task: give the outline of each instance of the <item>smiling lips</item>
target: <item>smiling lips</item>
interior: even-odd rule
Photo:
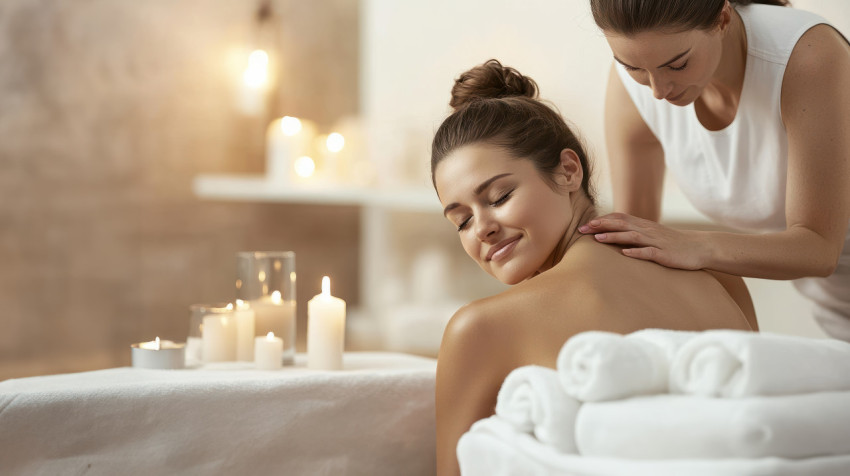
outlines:
[[[678,100],[682,98],[686,91],[687,90],[684,90],[676,96],[675,97],[671,97],[665,98],[668,102],[673,102]]]
[[[491,261],[493,260],[498,261],[505,257],[514,249],[516,244],[521,237],[522,236],[516,236],[514,237],[503,240],[490,248],[486,256],[486,261]]]

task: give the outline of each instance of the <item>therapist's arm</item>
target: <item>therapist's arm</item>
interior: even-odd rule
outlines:
[[[714,254],[707,267],[714,269],[722,268],[740,274],[779,279],[790,279],[807,276],[829,276],[834,270],[843,247],[850,216],[850,49],[836,31],[824,24],[807,31],[796,45],[786,70],[782,88],[782,116],[788,136],[788,164],[786,188],[786,231],[754,237],[743,237],[730,234],[712,235]]]
[[[834,271],[842,249],[850,215],[850,83],[850,49],[837,33],[828,26],[820,25],[808,31],[797,44],[787,67],[782,90],[782,116],[788,135],[788,164],[786,190],[786,231],[759,235],[674,230],[649,221],[621,214],[612,214],[593,220],[582,232],[595,234],[599,241],[627,245],[624,254],[675,268],[690,269],[710,269],[734,275],[783,280],[812,276],[828,276]]]
[[[664,175],[665,170],[663,150],[661,145],[644,121],[622,83],[613,64],[610,70],[605,103],[605,136],[613,188],[614,210],[657,222],[660,218]]]

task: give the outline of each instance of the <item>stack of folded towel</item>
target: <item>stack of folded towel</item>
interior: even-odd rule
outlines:
[[[541,471],[521,471],[525,474],[739,474],[850,474],[850,343],[730,330],[687,332],[651,329],[624,335],[602,332],[587,332],[574,336],[562,348],[557,360],[557,370],[533,366],[517,368],[507,377],[498,396],[495,416],[477,423],[460,441],[458,455],[464,474],[515,474],[492,468],[508,468],[519,456],[507,458],[494,455],[484,460],[497,440],[516,440],[513,448],[524,448],[523,464]],[[540,449],[529,443],[530,436],[539,443]]]

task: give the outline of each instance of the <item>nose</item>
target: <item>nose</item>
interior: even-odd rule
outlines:
[[[650,80],[650,86],[653,92],[654,97],[660,100],[666,98],[672,91],[672,84],[664,79],[664,78],[657,75],[650,75],[649,82]]]
[[[475,231],[477,239],[483,242],[490,241],[491,237],[496,236],[499,229],[499,225],[498,222],[487,214],[479,214],[475,223]]]

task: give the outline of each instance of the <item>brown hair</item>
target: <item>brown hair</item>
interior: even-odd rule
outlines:
[[[695,29],[708,30],[716,25],[721,11],[727,0],[590,0],[591,9],[595,22],[600,29],[626,35],[630,35],[645,31],[658,29],[680,31]],[[740,6],[756,3],[787,7],[791,3],[786,0],[730,0]]]
[[[516,69],[504,66],[497,60],[492,59],[462,74],[454,83],[450,104],[455,111],[439,126],[432,143],[431,169],[432,181],[436,189],[434,173],[438,164],[453,151],[464,146],[477,143],[487,143],[506,149],[514,158],[531,160],[542,177],[555,189],[553,173],[560,164],[560,154],[563,149],[571,149],[578,155],[583,172],[582,189],[590,200],[595,204],[595,197],[590,183],[591,169],[583,144],[567,125],[561,115],[539,100],[537,84],[530,78],[522,75]]]

